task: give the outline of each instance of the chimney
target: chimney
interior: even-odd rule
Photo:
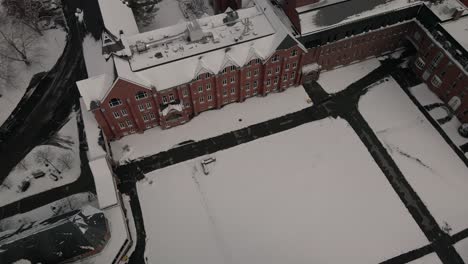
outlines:
[[[459,6],[459,7],[456,8],[453,14],[452,19],[454,20],[458,20],[462,15],[464,11],[464,8]]]

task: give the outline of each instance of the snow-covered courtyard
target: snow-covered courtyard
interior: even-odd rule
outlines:
[[[185,141],[192,140],[196,141],[209,138],[265,121],[297,111],[298,111],[311,105],[306,101],[309,98],[302,86],[291,88],[281,93],[274,93],[270,94],[265,97],[258,97],[250,98],[241,103],[234,103],[226,106],[221,109],[203,112],[185,124],[179,126],[164,130],[158,127],[147,130],[142,134],[136,134],[125,137],[117,141],[111,142],[111,146],[115,161],[123,163],[128,160],[132,160],[167,150]],[[128,151],[125,150],[127,145]]]
[[[343,67],[337,68],[333,70],[324,72],[321,73],[318,82],[329,94],[336,93],[343,90],[348,86],[354,82],[360,79],[368,74],[372,71],[380,66],[380,63],[377,57],[357,63],[353,64]]]
[[[36,147],[13,169],[5,180],[0,186],[0,206],[10,203],[41,192],[73,182],[80,176],[81,168],[78,132],[76,114],[72,112],[70,119],[52,139],[45,145],[41,145]],[[40,177],[34,178],[33,173],[39,171],[45,173]],[[20,188],[26,188],[22,192]],[[24,187],[25,183],[28,187]]]
[[[378,263],[429,243],[364,146],[346,122],[342,120],[326,119],[300,126],[296,128],[210,155],[217,160],[207,165],[208,176],[204,174],[201,162],[209,157],[201,157],[147,174],[145,180],[137,184],[147,237],[146,251],[147,263],[270,263]]]
[[[459,201],[468,201],[468,169],[465,165],[440,135],[392,78],[387,81],[373,87],[361,100],[359,104],[359,109],[362,114],[395,161],[405,177],[423,201],[441,227],[451,227],[451,235],[468,227],[468,204]]]
[[[38,36],[34,43],[28,48],[29,55],[31,60],[31,64],[27,66],[24,62],[18,61],[8,61],[4,62],[0,60],[0,63],[7,63],[7,72],[9,76],[9,81],[0,80],[0,94],[2,95],[0,98],[0,125],[3,124],[10,115],[25,93],[26,90],[32,77],[37,73],[50,70],[55,64],[57,60],[61,55],[65,45],[66,34],[63,29],[48,29],[43,32],[43,36]],[[29,95],[33,92],[29,91]]]

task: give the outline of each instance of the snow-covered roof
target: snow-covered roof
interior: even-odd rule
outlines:
[[[333,5],[325,6],[321,8],[299,14],[301,30],[301,34],[305,35],[354,21],[363,19],[369,17],[402,9],[421,4],[421,2],[417,0],[413,1],[403,0],[366,0],[354,1],[352,0]]]
[[[104,208],[109,207],[118,203],[116,189],[111,171],[107,162],[105,158],[102,158],[88,162],[92,172],[95,184],[98,201],[100,209]]]
[[[86,106],[85,102],[82,97],[80,100],[80,106],[82,110],[81,112],[84,125],[84,129],[86,134],[86,138],[88,143],[88,160],[93,160],[107,156],[106,153],[103,149],[98,143],[99,136],[100,132],[100,128],[99,128],[96,120],[92,112],[85,110]]]
[[[102,100],[110,87],[112,86],[113,80],[108,74],[102,74],[97,76],[79,81],[76,83],[79,91],[84,101],[87,111],[91,110],[91,102],[97,100]]]
[[[254,40],[275,33],[275,28],[272,27],[262,12],[255,7],[245,9],[241,9],[237,11],[239,18],[234,21],[233,25],[229,26],[223,21],[228,15],[225,13],[213,16],[196,19],[201,29],[195,33],[205,37],[201,40],[197,41],[188,41],[189,34],[187,30],[188,26],[194,22],[186,22],[155,30],[131,36],[127,34],[128,38],[128,43],[133,51],[133,55],[130,60],[131,68],[135,71],[181,59],[191,56],[196,56],[214,50]],[[140,52],[137,50],[138,44],[143,45],[145,51]]]
[[[457,20],[444,23],[441,24],[444,29],[466,50],[468,51],[468,16],[467,16]]]
[[[444,21],[452,19],[455,11],[458,9],[463,10],[462,16],[463,15],[467,15],[468,13],[468,8],[463,4],[457,0],[446,0],[440,3],[426,3],[426,4],[432,11],[441,21]]]
[[[346,1],[351,1],[349,0],[323,0],[318,2],[302,6],[296,8],[296,12],[299,13],[301,13],[316,9],[327,6],[335,4]]]
[[[133,35],[139,33],[138,28],[131,8],[123,3],[127,1],[117,0],[98,0],[100,8],[105,27],[113,34],[118,37],[120,36],[121,29],[125,35]]]
[[[164,117],[165,116],[172,111],[182,112],[183,110],[183,104],[181,103],[177,104],[170,104],[165,108],[163,110],[161,113]]]

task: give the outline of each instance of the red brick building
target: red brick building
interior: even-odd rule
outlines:
[[[79,82],[78,86],[88,109],[93,112],[106,137],[112,140],[157,126],[168,128],[185,123],[202,112],[212,109],[218,109],[231,102],[241,102],[253,96],[264,96],[272,92],[279,92],[300,84],[309,70],[303,70],[303,66],[314,69],[312,75],[316,78],[321,70],[327,70],[391,52],[411,44],[419,51],[412,68],[444,101],[450,104],[461,121],[468,122],[467,72],[468,66],[468,57],[466,44],[455,38],[451,24],[464,25],[468,11],[458,2],[451,12],[439,13],[445,6],[427,5],[419,1],[395,1],[377,0],[366,6],[358,1],[345,1],[286,0],[282,6],[296,30],[288,28],[284,19],[277,16],[279,8],[266,1],[255,1],[256,6],[166,28],[134,35],[117,37],[120,32],[104,32],[107,36],[102,38],[123,44],[111,47],[126,47],[115,50],[106,45],[105,54],[114,60],[116,77],[100,76]],[[217,0],[221,6],[228,2]]]

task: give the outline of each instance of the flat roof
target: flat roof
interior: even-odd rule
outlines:
[[[346,1],[352,1],[350,0],[324,0],[311,4],[306,5],[299,7],[296,8],[296,12],[301,13],[309,11],[323,7],[339,3]]]
[[[468,13],[468,8],[458,0],[447,0],[442,2],[437,4],[437,3],[432,4],[428,3],[426,4],[438,18],[442,21],[446,21],[452,19],[454,13],[457,8],[462,9],[464,10],[462,14],[463,15],[467,15]]]
[[[98,199],[99,208],[102,209],[109,207],[118,203],[116,190],[113,177],[111,171],[105,158],[101,158],[88,162],[92,172],[95,184],[97,197]]]
[[[230,26],[226,25],[223,20],[228,15],[225,13],[196,20],[200,27],[202,35],[206,36],[206,41],[188,41],[187,28],[191,22],[186,22],[163,28],[131,36],[127,36],[128,45],[132,48],[133,54],[129,61],[133,71],[136,71],[189,57],[206,53],[210,51],[246,42],[266,36],[275,33],[275,29],[271,25],[263,13],[255,7],[243,9],[237,11],[239,18]],[[136,47],[137,43],[143,43],[148,49],[143,52],[137,52]]]
[[[360,1],[348,1],[337,4],[327,6],[307,12],[299,14],[302,35],[306,35],[329,28],[369,17],[402,9],[421,4],[420,1],[409,2],[408,0],[362,0]]]
[[[468,15],[457,20],[444,23],[440,24],[467,52],[468,50]]]

